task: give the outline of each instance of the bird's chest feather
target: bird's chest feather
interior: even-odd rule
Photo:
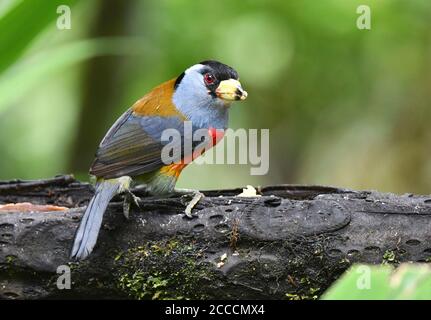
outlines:
[[[224,130],[220,129],[212,128],[212,127],[208,129],[208,134],[211,140],[211,147],[215,146],[224,136]]]
[[[185,155],[180,162],[173,163],[162,167],[157,173],[152,175],[152,178],[146,181],[147,186],[153,193],[160,194],[168,193],[173,191],[176,182],[184,168],[195,159],[203,154],[207,150],[213,147],[223,138],[224,134],[224,130],[213,128],[208,129],[209,144],[202,148],[194,148],[194,149],[191,155]]]
[[[206,143],[201,143],[204,141],[193,141],[192,146],[193,146],[191,154],[184,154],[181,161],[167,165],[161,168],[157,175],[156,174],[157,179],[153,180],[151,184],[153,190],[159,193],[165,192],[172,189],[176,181],[185,167],[195,159],[201,156],[208,150],[215,146],[224,136],[225,122],[221,123],[216,123],[217,127],[213,127],[207,122],[203,123],[199,123],[209,126],[208,128],[197,126],[193,123],[193,136],[197,130],[201,130],[206,131]],[[158,190],[161,186],[163,187],[163,191]],[[218,127],[222,124],[222,128]],[[171,183],[166,183],[167,180]],[[168,188],[165,186],[171,186]]]
[[[192,124],[193,138],[193,155],[188,155],[187,161],[188,160],[196,158],[202,153],[202,148],[208,150],[214,146],[223,138],[225,129],[227,128],[228,120],[228,108],[221,105],[218,106],[214,105],[209,106],[201,106],[195,110],[196,111],[185,115],[187,120]],[[202,143],[202,134],[206,134],[206,143]],[[185,140],[189,139],[185,136]],[[199,132],[200,134],[195,134]]]

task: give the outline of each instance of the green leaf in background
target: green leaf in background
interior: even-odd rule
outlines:
[[[139,38],[127,37],[119,38],[103,38],[77,41],[40,52],[24,60],[18,62],[0,76],[0,113],[13,104],[14,100],[24,95],[26,91],[43,79],[48,77],[55,73],[60,72],[65,68],[96,56],[107,55],[122,55],[141,54],[145,50],[150,50],[145,41]],[[134,48],[131,52],[130,48]]]
[[[376,266],[358,265],[352,267],[323,294],[321,299],[326,300],[426,300],[431,299],[431,267],[425,264],[403,264],[395,270],[389,265]]]
[[[57,8],[60,5],[73,5],[77,0],[24,0],[12,7],[0,20],[0,74],[18,59],[36,36],[52,21],[58,17]]]

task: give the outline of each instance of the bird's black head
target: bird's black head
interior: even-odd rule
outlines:
[[[200,62],[200,64],[205,66],[208,68],[203,68],[203,72],[207,71],[208,72],[212,72],[217,78],[220,81],[231,79],[239,80],[239,76],[236,70],[229,66],[220,62],[213,60],[207,60],[205,61]]]

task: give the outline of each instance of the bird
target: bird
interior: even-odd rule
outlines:
[[[200,156],[203,152],[201,144],[192,141],[191,151],[181,147],[192,139],[184,133],[185,124],[190,123],[193,134],[199,130],[206,132],[210,139],[204,148],[210,148],[222,139],[224,130],[228,127],[229,108],[234,101],[246,100],[248,93],[242,88],[237,70],[216,60],[206,60],[191,66],[178,76],[159,85],[133,104],[130,108],[121,115],[108,131],[98,146],[95,157],[89,171],[90,175],[96,177],[95,192],[87,207],[76,232],[70,256],[71,259],[77,261],[86,259],[94,249],[102,223],[104,213],[113,197],[119,194],[124,194],[124,215],[128,217],[130,204],[139,205],[139,199],[130,191],[133,185],[137,184],[155,196],[178,195],[188,195],[192,198],[185,210],[186,216],[191,217],[191,209],[204,195],[198,191],[185,189],[176,189],[175,185],[183,169],[196,157]],[[182,132],[181,137],[174,145],[170,154],[175,161],[166,163],[161,155],[168,142],[162,140],[165,130],[175,130]]]

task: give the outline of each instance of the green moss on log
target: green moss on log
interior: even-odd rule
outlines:
[[[208,262],[203,261],[203,250],[199,248],[191,241],[180,239],[171,239],[166,241],[156,241],[143,246],[134,247],[124,252],[119,252],[114,258],[114,263],[117,271],[116,278],[118,287],[131,298],[140,299],[204,299],[208,297],[200,289],[202,281],[210,281],[213,276],[212,272],[208,266]]]

